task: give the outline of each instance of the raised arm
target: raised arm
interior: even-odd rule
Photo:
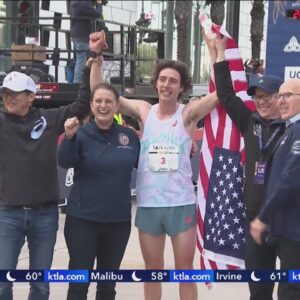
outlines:
[[[216,39],[215,43],[218,55],[216,63],[214,64],[215,82],[216,89],[219,100],[223,104],[227,114],[229,115],[232,120],[242,133],[245,131],[248,124],[248,120],[251,116],[252,112],[246,107],[244,103],[240,97],[236,96],[233,85],[230,72],[230,67],[229,62],[225,60],[225,52],[227,40],[224,36],[223,39],[219,38]]]
[[[76,133],[79,127],[79,123],[78,118],[75,117],[67,119],[64,125],[65,131],[65,135],[63,140],[59,148],[58,155],[58,161],[59,165],[63,168],[68,168],[75,167],[78,163],[80,158],[78,141],[76,138]]]
[[[219,102],[216,93],[216,91],[205,96],[193,101],[188,103],[185,107],[183,111],[183,118],[185,126],[186,129],[189,134],[192,135],[197,126],[197,123],[209,113]]]
[[[148,102],[140,100],[132,99],[128,99],[124,97],[120,96],[119,99],[120,103],[120,107],[119,112],[123,115],[128,116],[138,121],[140,128],[143,129],[143,125],[148,115],[149,109],[150,111],[151,106]],[[90,50],[98,54],[101,53],[102,49],[106,49],[108,47],[105,40],[105,31],[100,31],[102,32],[97,32],[90,34]],[[91,72],[90,79],[91,91],[99,83],[103,82],[103,76],[102,72],[101,67],[103,63],[103,58],[102,55],[98,63],[91,63]]]
[[[96,85],[102,82],[103,82],[103,74],[102,70],[103,60],[102,52],[103,50],[108,48],[108,46],[106,42],[105,32],[102,30],[103,31],[91,33],[89,37],[90,38],[89,43],[90,51],[93,52],[95,57],[89,59],[88,63],[91,69],[90,79],[90,83],[91,91],[95,88]]]
[[[146,119],[151,108],[151,104],[147,102],[142,100],[132,99],[128,99],[122,96],[119,97],[120,107],[119,112],[124,115],[128,116],[138,121],[139,126],[141,130],[143,130]]]
[[[210,57],[210,65],[211,75],[211,79],[215,84],[215,80],[214,69],[213,67],[218,58],[218,54],[216,46],[216,39],[208,39],[205,35],[203,31],[203,37],[208,49]]]

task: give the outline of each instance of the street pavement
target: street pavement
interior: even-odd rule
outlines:
[[[219,283],[210,291],[204,283],[198,283],[198,299],[205,300],[249,300],[249,295],[247,283]],[[136,228],[132,226],[131,234],[122,264],[120,269],[144,269],[143,261],[139,246],[138,233]],[[65,244],[63,232],[65,218],[65,214],[60,214],[59,227],[53,262],[52,269],[67,269],[68,263],[68,252]],[[143,300],[143,283],[118,283],[116,300]],[[50,300],[66,299],[68,283],[51,283],[50,286],[51,289]],[[179,299],[178,292],[178,283],[163,283],[163,295],[162,299],[174,300]],[[14,300],[26,300],[29,288],[28,283],[14,283]],[[168,237],[166,244],[165,255],[165,269],[174,269],[174,262],[170,240]],[[18,269],[28,269],[28,252],[27,245],[25,244],[19,257]],[[95,283],[90,284],[88,299],[95,299]],[[199,268],[199,253],[197,249],[194,264],[195,269]],[[132,212],[134,221],[136,207],[135,202],[133,202]],[[274,300],[277,300],[277,286],[274,292]]]

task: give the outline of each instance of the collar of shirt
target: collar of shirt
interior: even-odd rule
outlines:
[[[298,114],[286,121],[286,127],[291,126],[289,125],[293,124],[299,120],[300,120],[300,113],[298,113]]]

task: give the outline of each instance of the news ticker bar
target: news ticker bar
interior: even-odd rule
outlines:
[[[54,270],[0,270],[0,282],[79,282],[136,282],[261,282],[265,283],[270,282],[291,282],[295,283],[300,282],[300,270],[214,270],[142,270],[138,269],[136,270]]]

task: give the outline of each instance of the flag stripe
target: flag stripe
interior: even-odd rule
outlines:
[[[239,70],[243,70],[244,67],[243,62],[240,58],[238,59],[233,59],[233,58],[231,59],[229,58],[227,59],[229,63],[229,70],[232,71]]]
[[[232,128],[231,139],[231,143],[229,148],[234,150],[239,151],[240,149],[241,141],[240,137],[240,133],[238,129],[236,128],[235,124],[232,123]]]
[[[247,82],[243,81],[235,80],[233,86],[234,86],[234,90],[237,92],[244,91],[246,91],[248,86]]]
[[[243,91],[236,92],[236,96],[240,97],[244,102],[248,100],[250,100],[249,96],[246,91],[242,90]],[[251,102],[253,102],[252,99]]]
[[[238,49],[234,48],[230,49],[226,49],[225,52],[225,56],[226,60],[236,60],[241,59],[241,57]]]
[[[227,51],[231,49],[236,49],[238,50],[237,51],[240,58],[240,54],[238,49],[237,49],[237,45],[235,41],[234,40],[230,38],[231,39],[228,39],[227,45],[226,50],[227,48]],[[220,28],[220,32],[224,34],[225,32],[225,30],[221,30],[224,28]],[[228,36],[229,36],[228,32],[227,35]]]
[[[204,125],[205,129],[205,139],[207,142],[208,147],[211,153],[211,156],[213,153],[213,145],[215,145],[216,141],[215,142],[214,134],[213,125],[211,121],[211,115],[208,115],[205,119]],[[214,111],[210,113],[213,114],[216,112]]]
[[[226,115],[225,115],[223,107],[220,104],[217,108],[218,112],[218,128],[216,138],[216,145],[221,145],[223,144],[224,134],[225,123],[226,119]]]
[[[247,83],[247,79],[244,71],[236,71],[232,70],[231,73],[231,77],[233,82],[235,81],[239,81]]]

